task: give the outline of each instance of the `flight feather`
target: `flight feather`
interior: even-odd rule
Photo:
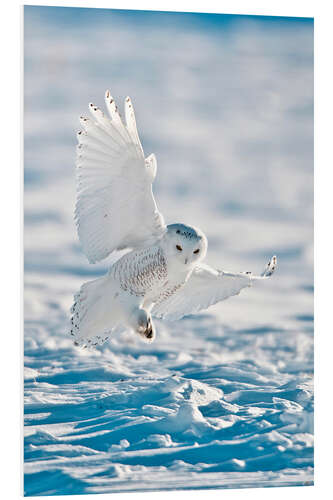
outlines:
[[[94,104],[88,105],[92,118],[80,117],[82,129],[77,136],[78,140],[76,166],[77,170],[77,196],[75,216],[79,238],[88,260],[92,263],[102,260],[115,250],[145,246],[159,240],[165,232],[165,225],[163,217],[157,207],[152,191],[152,184],[156,171],[156,158],[151,155],[145,160],[143,151],[137,131],[133,106],[129,98],[125,99],[125,113],[126,125],[122,120],[110,92],[106,91],[105,98],[110,117],[108,117]]]

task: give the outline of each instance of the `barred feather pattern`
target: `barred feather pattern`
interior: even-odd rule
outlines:
[[[109,274],[114,280],[118,281],[122,290],[138,297],[143,297],[155,288],[161,286],[167,279],[167,263],[162,249],[156,246],[147,248],[142,250],[134,251],[124,255],[120,260],[116,262],[110,270]]]
[[[98,279],[91,282],[85,283],[81,288],[74,296],[74,302],[70,310],[71,314],[70,322],[71,320],[70,335],[74,337],[74,344],[84,348],[91,347],[95,347],[102,344],[110,338],[111,331],[105,331],[101,334],[85,338],[81,336],[80,327],[81,323],[83,322],[91,304],[88,299],[88,294],[94,286],[96,284],[101,280]]]

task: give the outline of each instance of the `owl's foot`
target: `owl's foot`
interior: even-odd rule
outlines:
[[[142,316],[140,317],[138,321],[138,325],[136,331],[144,340],[148,342],[152,342],[155,338],[155,329],[151,318],[147,313],[146,317]]]
[[[143,308],[138,308],[131,312],[133,313],[129,317],[129,321],[128,325],[135,333],[139,334],[141,338],[147,342],[152,342],[155,337],[155,330],[150,314]]]

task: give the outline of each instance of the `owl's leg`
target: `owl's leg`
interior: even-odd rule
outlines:
[[[138,308],[133,311],[130,317],[130,325],[133,330],[141,336],[144,340],[148,342],[152,342],[155,338],[155,328],[152,321],[151,315],[144,309]]]

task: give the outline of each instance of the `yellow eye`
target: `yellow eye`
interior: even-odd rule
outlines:
[[[177,250],[182,251],[182,247],[180,245],[176,245]]]
[[[194,254],[198,254],[200,250],[201,249],[195,249],[197,250],[193,251]]]

